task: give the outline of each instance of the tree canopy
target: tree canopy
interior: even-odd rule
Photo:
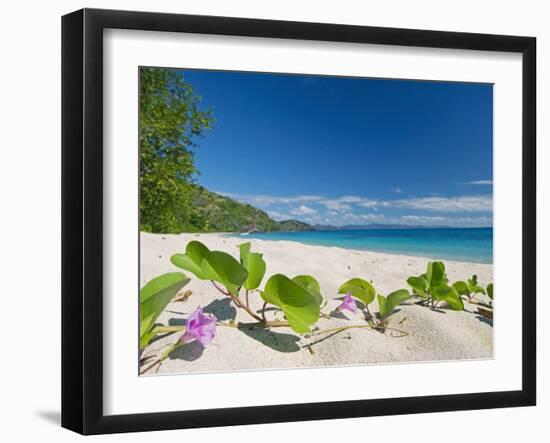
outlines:
[[[214,121],[211,109],[201,110],[200,106],[201,98],[189,83],[185,82],[182,73],[172,69],[154,68],[140,68],[140,111],[139,115],[140,131],[140,229],[151,232],[181,232],[187,229],[192,218],[191,199],[194,175],[198,172],[195,165],[193,149],[197,147],[196,139],[213,126]]]

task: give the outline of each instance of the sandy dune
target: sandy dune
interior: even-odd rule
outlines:
[[[225,327],[219,326],[216,338],[204,349],[195,342],[178,349],[160,366],[159,373],[178,373],[344,365],[352,365],[399,362],[493,358],[493,323],[476,314],[476,306],[466,303],[463,313],[445,309],[432,310],[409,301],[399,307],[397,312],[391,316],[389,326],[409,333],[402,338],[397,331],[389,331],[384,334],[371,330],[353,329],[336,335],[314,345],[311,351],[302,347],[315,341],[321,337],[306,338],[295,333],[289,328],[278,328],[270,330]],[[210,234],[160,235],[141,233],[141,285],[158,275],[179,269],[170,263],[170,256],[177,252],[184,252],[186,244],[193,239],[199,240],[212,249],[222,250],[238,257],[238,244],[251,240],[253,251],[263,253],[267,266],[265,281],[272,274],[283,273],[291,277],[300,274],[311,274],[317,278],[328,304],[322,311],[328,314],[340,303],[336,291],[340,284],[353,277],[361,277],[371,281],[382,295],[407,286],[406,277],[424,272],[428,258],[349,250],[333,247],[313,246],[287,241],[267,241]],[[158,320],[165,325],[183,325],[187,316],[199,305],[217,317],[220,322],[236,321],[249,322],[250,316],[230,304],[230,299],[217,292],[210,282],[202,281],[187,273],[193,279],[183,290],[191,290],[192,294],[187,301],[170,303]],[[493,265],[445,261],[450,281],[466,279],[475,273],[483,285],[493,280]],[[321,329],[364,323],[363,315],[346,313],[317,322]],[[177,339],[177,334],[153,341],[144,352],[149,353]],[[262,304],[259,294],[253,292],[250,304],[258,310]],[[269,311],[270,318],[283,319],[281,311]]]

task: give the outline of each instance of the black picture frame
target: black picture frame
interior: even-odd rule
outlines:
[[[525,37],[417,30],[207,16],[83,9],[64,16],[62,20],[62,426],[83,434],[95,434],[310,420],[525,406],[536,405],[536,82],[536,38]],[[103,285],[103,87],[103,30],[108,28],[325,41],[508,52],[522,54],[523,77],[522,81],[523,219],[522,346],[522,390],[511,391],[330,402],[120,415],[103,415]]]

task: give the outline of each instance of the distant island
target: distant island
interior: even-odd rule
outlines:
[[[436,226],[414,225],[395,224],[387,223],[389,224],[371,223],[373,224],[359,225],[345,225],[341,226],[323,225],[318,224],[313,226],[312,230],[320,231],[343,230],[373,230],[384,229],[388,230],[411,229],[440,229],[451,228],[448,226]]]
[[[345,225],[341,226],[325,225],[313,225],[294,219],[277,221],[273,219],[264,211],[249,204],[240,202],[234,199],[208,190],[202,186],[194,184],[190,187],[191,201],[190,209],[191,213],[186,217],[185,232],[237,232],[241,233],[254,232],[286,232],[309,231],[358,230],[395,229],[424,229],[428,227],[419,225],[385,224],[376,223],[361,225]],[[444,225],[430,228],[446,228]]]

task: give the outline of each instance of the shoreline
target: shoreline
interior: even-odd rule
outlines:
[[[348,366],[368,364],[488,359],[493,357],[493,325],[476,314],[474,305],[465,302],[465,311],[434,310],[416,305],[412,302],[404,302],[390,318],[390,326],[407,331],[409,336],[399,338],[369,330],[350,330],[316,345],[314,355],[302,347],[312,341],[286,327],[270,330],[245,330],[219,326],[216,338],[204,349],[191,344],[177,351],[161,366],[159,373],[194,373],[332,366]],[[225,233],[169,234],[140,233],[140,249],[141,258],[140,285],[165,272],[182,271],[170,263],[170,255],[184,251],[188,241],[199,240],[211,249],[223,250],[238,259],[238,244],[250,241],[253,252],[263,253],[267,268],[261,289],[271,274],[282,273],[291,277],[302,274],[312,275],[319,281],[322,294],[327,302],[324,312],[332,312],[340,302],[337,287],[350,278],[359,277],[372,281],[377,291],[385,295],[400,288],[408,288],[406,277],[424,273],[428,259],[422,257],[346,249],[340,247],[311,245],[285,240],[274,241],[232,236]],[[184,289],[192,292],[187,302],[171,302],[158,320],[164,325],[180,325],[198,306],[215,315],[219,322],[249,321],[245,313],[233,306],[229,299],[216,292],[210,282],[198,280],[190,273],[183,271],[192,279]],[[465,280],[475,273],[484,285],[493,280],[493,265],[445,260],[450,281]],[[346,315],[319,320],[319,328],[324,329],[363,322],[361,314]],[[157,340],[146,348],[146,353],[168,344],[174,337],[168,336]],[[251,294],[251,307],[258,311],[263,303],[258,293]],[[282,319],[280,312],[273,311],[268,314],[278,320]],[[376,310],[376,300],[371,307]]]
[[[297,243],[303,245],[323,247],[332,247],[350,251],[402,256],[409,258],[416,258],[429,260],[433,261],[438,260],[463,263],[468,263],[494,266],[493,254],[490,261],[478,260],[466,257],[452,257],[446,258],[436,255],[438,254],[425,255],[421,252],[417,253],[404,251],[405,252],[367,248],[363,249],[338,245],[327,245],[284,238],[283,239],[271,238],[266,239],[254,237],[254,235],[273,234],[299,234],[305,232],[316,232],[329,233],[333,232],[380,231],[386,231],[395,232],[416,230],[420,231],[433,230],[466,230],[493,229],[493,227],[463,227],[465,228],[437,226],[435,227],[386,228],[352,229],[344,229],[340,230],[336,229],[319,229],[287,231],[259,231],[250,233],[236,232],[186,232],[178,234],[159,234],[140,231],[140,234],[157,235],[167,235],[212,236],[223,236],[227,238],[233,238],[240,239],[244,242],[252,240],[269,241],[277,242],[284,241]],[[248,234],[252,234],[251,238]]]
[[[208,235],[212,234],[216,235],[225,236],[231,238],[242,238],[242,242],[246,242],[252,240],[271,242],[287,242],[316,247],[336,248],[348,251],[352,251],[358,253],[365,253],[380,254],[410,258],[414,259],[437,260],[448,262],[468,263],[493,266],[495,262],[487,262],[467,260],[462,260],[455,258],[448,259],[439,257],[430,256],[396,252],[382,251],[370,249],[366,249],[346,248],[342,246],[334,246],[322,245],[311,243],[302,242],[294,240],[280,239],[263,239],[254,237],[242,236],[240,234],[230,233],[206,233],[198,235]],[[195,235],[194,234],[183,234],[174,234],[177,235]],[[468,228],[458,228],[461,229],[470,229]],[[288,231],[292,233],[297,231]],[[316,231],[320,233],[324,231]]]

